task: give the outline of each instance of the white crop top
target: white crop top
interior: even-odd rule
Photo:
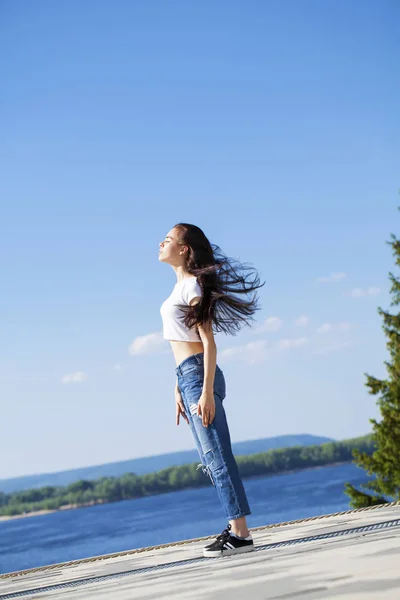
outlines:
[[[182,320],[183,312],[176,306],[179,304],[189,304],[194,297],[202,296],[202,289],[197,281],[196,277],[190,277],[182,280],[175,285],[171,294],[164,302],[161,307],[160,311],[163,323],[163,338],[172,341],[187,341],[191,342],[202,341],[196,328],[187,329]]]

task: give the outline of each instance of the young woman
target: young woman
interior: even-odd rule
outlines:
[[[175,393],[177,426],[181,417],[189,424],[199,453],[204,472],[208,474],[215,487],[229,523],[227,528],[209,545],[204,548],[204,556],[214,556],[229,555],[254,550],[253,539],[248,529],[245,516],[251,514],[246,495],[231,448],[230,436],[223,403],[226,391],[224,375],[216,362],[217,353],[214,332],[235,333],[245,324],[249,325],[258,306],[256,291],[262,285],[257,274],[249,267],[226,257],[217,246],[211,244],[201,229],[192,224],[180,223],[172,228],[160,244],[159,260],[170,265],[175,271],[177,282],[171,294],[162,305],[160,310],[163,323],[163,337],[170,341],[176,364],[176,379]]]

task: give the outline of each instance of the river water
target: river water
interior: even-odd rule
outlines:
[[[204,488],[187,490],[115,503],[59,512],[43,515],[0,522],[0,573],[29,568],[37,566],[187,539],[218,533],[227,525],[214,488],[211,484]],[[346,510],[349,508],[349,500],[343,491],[345,481],[358,485],[367,480],[366,474],[351,463],[317,468],[268,477],[249,479],[244,482],[252,512],[248,519],[249,527],[253,527]]]

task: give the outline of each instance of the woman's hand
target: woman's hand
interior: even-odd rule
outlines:
[[[197,415],[201,417],[203,426],[207,427],[209,425],[213,422],[215,415],[215,401],[213,392],[205,392],[203,391],[200,397],[197,408]]]
[[[181,416],[185,419],[188,424],[189,422],[188,418],[185,412],[185,410],[182,398],[179,388],[175,387],[176,412],[176,424],[179,425],[180,421],[180,416]]]

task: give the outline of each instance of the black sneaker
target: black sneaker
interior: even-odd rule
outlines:
[[[208,545],[203,548],[203,553],[205,557],[217,557],[238,554],[248,552],[254,550],[254,543],[251,534],[246,538],[240,539],[230,533],[231,525],[228,523],[228,527],[218,536],[214,542]]]

